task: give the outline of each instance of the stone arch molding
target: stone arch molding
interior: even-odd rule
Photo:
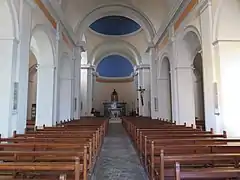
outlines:
[[[152,42],[153,39],[156,33],[156,32],[151,22],[144,13],[137,9],[123,4],[113,4],[109,5],[103,5],[94,9],[84,17],[82,21],[78,22],[77,27],[76,25],[75,31],[77,35],[77,37],[82,37],[83,34],[90,25],[96,20],[105,16],[115,15],[124,16],[129,18],[137,22],[142,28],[146,33],[147,38],[148,42]]]
[[[55,49],[53,35],[51,29],[51,28],[46,25],[42,24],[39,24],[35,26],[32,31],[31,44],[31,49],[33,53],[36,57],[37,61],[37,63],[46,66],[50,66],[55,67]]]
[[[218,6],[214,17],[213,30],[213,42],[215,42],[219,40],[238,40],[240,39],[240,35],[238,30],[237,32],[236,29],[240,29],[240,23],[238,18],[235,18],[240,16],[240,1],[238,0],[233,0],[229,1],[223,0],[219,0]]]
[[[157,70],[158,68],[157,74],[157,78],[160,78],[161,69],[163,60],[166,58],[168,59],[170,66],[170,71],[172,71],[173,65],[173,57],[172,59],[170,51],[166,49],[165,51],[159,53],[158,56],[158,65]]]
[[[178,42],[177,49],[178,47],[178,52],[181,52],[181,58],[178,58],[178,60],[176,63],[177,67],[192,67],[194,59],[194,58],[198,52],[202,49],[201,35],[200,32],[196,26],[190,25],[184,29],[184,32],[182,33]]]
[[[18,18],[16,9],[14,5],[13,0],[1,0],[0,3],[0,11],[5,15],[1,17],[0,20],[2,26],[0,30],[0,38],[4,38],[17,39],[18,41],[19,37],[19,33]]]
[[[142,61],[141,62],[141,57],[139,53],[135,47],[131,44],[125,41],[121,40],[116,41],[110,40],[111,41],[104,42],[96,47],[93,51],[89,59],[90,59],[90,64],[95,65],[101,60],[105,57],[109,55],[116,54],[123,56],[132,61],[131,63],[137,65],[139,65]]]

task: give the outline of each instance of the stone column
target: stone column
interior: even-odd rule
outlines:
[[[157,92],[157,72],[156,55],[156,51],[154,47],[150,47],[149,49],[149,53],[150,59],[149,57],[150,67],[150,85],[151,83],[150,90],[150,94],[151,110],[151,118],[153,119],[157,119],[158,115],[158,113],[155,109],[155,98],[158,99]]]
[[[61,24],[59,21],[57,24],[56,41],[55,60],[55,66],[56,68],[54,74],[54,109],[53,120],[52,125],[56,124],[57,121],[58,123],[61,119],[60,118],[60,111],[59,113],[60,107],[60,80],[59,73],[61,53],[61,43],[63,43],[62,40],[62,29]]]
[[[191,67],[177,67],[175,68],[176,74],[176,79],[177,87],[176,85],[178,97],[178,118],[179,124],[183,124],[186,122],[189,126],[192,124],[196,125],[195,124],[195,107],[194,100],[193,81],[193,76],[192,78],[193,72],[193,68]]]
[[[81,81],[81,56],[82,48],[79,46],[78,46],[74,48],[74,56],[75,64],[74,68],[75,68],[74,80],[75,84],[74,87],[75,91],[73,99],[74,107],[74,119],[80,119],[81,113]]]
[[[66,52],[65,54],[67,55],[62,56],[61,61],[61,72],[59,76],[59,90],[60,96],[59,107],[60,107],[59,111],[60,115],[59,114],[60,120],[72,119],[73,103],[72,101],[73,97],[73,82],[74,78],[72,77],[74,72],[73,69],[74,65],[73,64],[74,60],[71,60],[68,54]]]
[[[18,41],[13,37],[11,38],[1,38],[0,36],[0,55],[1,53],[0,60],[0,82],[1,86],[0,91],[0,107],[1,111],[0,116],[1,121],[0,126],[1,137],[8,137],[12,135],[12,130],[15,130],[15,120],[13,123],[13,114],[16,114],[18,111],[17,107],[18,101],[19,90],[18,88],[14,89],[14,82],[16,82],[14,77],[16,74],[16,65]]]
[[[32,2],[31,4],[29,1],[24,0],[21,5],[20,12],[20,34],[21,34],[20,38],[20,42],[18,52],[19,50],[17,73],[17,80],[19,83],[19,96],[16,126],[17,133],[21,133],[20,134],[25,132],[27,115],[28,103],[28,89],[29,67],[29,53],[31,37],[32,21],[32,11],[35,7]]]
[[[46,65],[39,65],[37,68],[37,94],[37,100],[36,107],[37,105],[36,112],[36,125],[39,126],[43,126],[44,124],[47,126],[52,126],[54,114],[54,88],[55,86],[54,81],[55,67]]]
[[[214,52],[212,44],[213,25],[212,8],[211,2],[209,0],[205,0],[200,9],[200,18],[201,28],[202,53],[203,71],[204,93],[205,119],[206,125],[206,129],[214,128],[213,129],[218,133],[222,132],[222,129],[220,121],[221,121],[217,111],[215,110],[214,99],[214,82],[216,82],[217,81],[215,71],[215,67],[214,69],[215,63],[214,56],[213,52]]]
[[[92,105],[93,91],[93,74],[94,68],[92,65],[88,64],[82,64],[81,67],[81,95],[82,99],[81,104],[81,116],[90,116],[91,114]]]
[[[219,70],[220,80],[218,84],[219,91],[220,91],[219,95],[220,105],[220,116],[223,128],[223,129],[227,131],[227,137],[235,137],[240,138],[240,130],[239,132],[240,123],[239,119],[240,119],[239,107],[240,101],[240,83],[239,81],[240,73],[239,69],[240,65],[240,50],[239,52],[240,46],[240,40],[229,40],[223,39],[225,40],[219,40],[214,43],[217,58],[215,59],[219,64],[218,66]]]

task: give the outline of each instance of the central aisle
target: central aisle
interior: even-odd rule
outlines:
[[[125,131],[123,127],[120,123],[113,123],[109,125],[108,133],[104,140],[104,142],[93,174],[91,180],[148,180],[147,176],[142,166],[141,165],[137,155],[128,136]]]

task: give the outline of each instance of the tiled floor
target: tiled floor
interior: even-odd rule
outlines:
[[[121,124],[109,124],[109,130],[108,134],[105,138],[104,143],[101,150],[100,155],[98,160],[93,174],[91,180],[148,180],[147,176],[143,168],[140,163],[136,153],[132,145],[130,140]]]

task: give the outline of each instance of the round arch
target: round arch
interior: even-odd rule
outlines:
[[[185,30],[179,42],[179,52],[181,52],[181,59],[180,57],[177,63],[178,68],[179,67],[192,67],[193,65],[194,59],[197,54],[202,50],[201,37],[201,36],[197,28],[193,26],[188,26]]]
[[[240,35],[238,31],[233,31],[233,29],[240,29],[240,23],[238,19],[235,17],[239,17],[240,15],[240,1],[238,0],[224,1],[226,0],[219,0],[218,6],[215,14],[213,26],[213,42],[215,42],[218,40],[233,40],[240,39]]]
[[[36,110],[36,125],[41,126],[44,124],[48,126],[53,126],[54,108],[54,103],[55,95],[54,97],[55,71],[54,48],[50,29],[43,25],[38,25],[32,30],[31,45],[31,49],[37,60],[37,87]]]
[[[82,21],[78,22],[77,27],[76,25],[75,31],[78,36],[78,37],[82,37],[82,35],[91,24],[98,19],[103,17],[106,16],[115,15],[127,17],[135,21],[136,22],[145,30],[148,41],[148,42],[152,42],[153,39],[156,33],[156,32],[153,26],[150,21],[145,14],[136,9],[132,7],[127,6],[123,4],[114,4],[110,5],[103,5],[94,9],[88,14],[84,17]]]
[[[53,44],[53,40],[52,38],[50,29],[44,25],[36,25],[32,31],[31,44],[31,49],[35,56],[36,56],[38,63],[38,65],[44,65],[44,66],[48,65],[54,67],[55,65],[54,51],[55,49]]]
[[[19,31],[17,19],[17,13],[14,4],[13,5],[12,1],[6,0],[1,0],[0,3],[0,12],[5,15],[3,16],[1,16],[0,19],[1,24],[0,33],[0,37],[14,38],[18,39],[19,35],[18,33]]]
[[[98,61],[101,60],[102,57],[108,54],[108,55],[112,53],[119,53],[127,57],[132,61],[132,64],[139,65],[142,61],[141,62],[141,57],[139,53],[135,47],[131,44],[125,41],[121,40],[116,41],[110,40],[111,41],[107,41],[100,44],[94,49],[89,59],[90,59],[90,63],[93,65],[97,64]]]
[[[171,67],[171,63],[167,53],[164,53],[161,57],[158,67],[159,68],[157,82],[157,88],[158,96],[159,102],[158,100],[159,106],[159,113],[160,117],[166,119],[171,120],[173,119],[172,114],[172,97],[171,78],[171,73],[170,75]]]

